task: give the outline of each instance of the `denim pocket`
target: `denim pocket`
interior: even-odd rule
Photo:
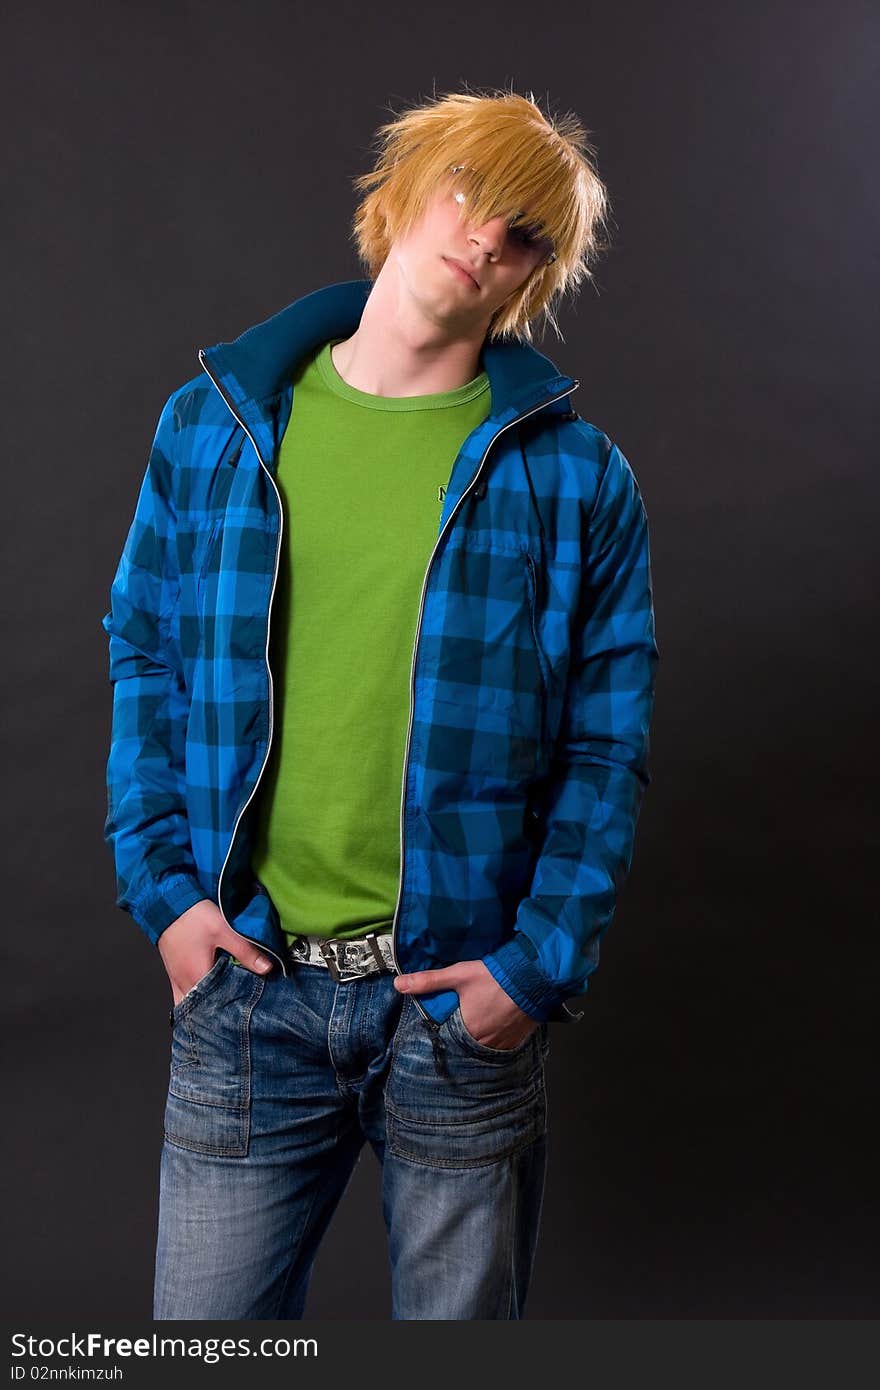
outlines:
[[[208,973],[181,1002],[173,1033],[171,1065],[165,1115],[165,1138],[178,1146],[207,1154],[243,1156],[248,1152],[250,1120],[251,1082],[250,1017],[266,981],[250,971],[231,969],[231,957],[225,952]]]
[[[176,1023],[181,1016],[192,1008],[199,998],[203,998],[210,992],[231,957],[226,953],[221,951],[208,972],[196,982],[177,1004],[173,1005],[170,1013],[172,1024]]]
[[[486,1049],[463,1030],[458,1031],[452,1015],[441,1027],[438,1037],[446,1065],[440,1072],[437,1068],[429,1030],[419,1016],[411,999],[407,999],[396,1031],[384,1094],[387,1141],[392,1155],[437,1168],[469,1168],[496,1163],[541,1137],[546,1128],[546,1098],[543,1063],[537,1028],[516,1049]]]
[[[492,1047],[476,1039],[468,1029],[462,1016],[459,1004],[447,1021],[447,1028],[450,1034],[467,1050],[479,1057],[489,1061],[502,1063],[534,1048],[539,1031],[539,1026],[512,1048],[501,1049]]]

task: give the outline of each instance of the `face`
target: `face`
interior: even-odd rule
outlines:
[[[552,245],[532,233],[527,214],[510,226],[508,217],[499,216],[476,226],[467,215],[466,196],[462,184],[451,173],[414,227],[406,236],[395,239],[387,259],[396,266],[408,291],[431,320],[467,334],[487,330],[493,315],[524,283],[534,270],[552,255]],[[465,207],[462,221],[458,213],[461,207]]]

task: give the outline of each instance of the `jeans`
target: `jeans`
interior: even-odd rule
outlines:
[[[303,963],[258,977],[220,950],[210,972],[173,1008],[169,1082],[162,1145],[153,1317],[159,1319],[300,1319],[303,1313],[313,1261],[366,1139],[381,1165],[382,1208],[388,1239],[394,1319],[520,1319],[531,1277],[543,1196],[546,1153],[546,1066],[550,1025],[541,1022],[513,1049],[494,1049],[473,1038],[458,1011],[429,1029],[412,999],[395,991],[388,971],[336,983],[325,969]]]

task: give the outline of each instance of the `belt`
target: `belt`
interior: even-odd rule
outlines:
[[[371,932],[360,938],[329,938],[310,935],[299,935],[292,938],[287,947],[286,956],[291,964],[309,964],[327,968],[334,981],[341,982],[385,971],[397,973],[391,950],[391,930],[379,934]]]

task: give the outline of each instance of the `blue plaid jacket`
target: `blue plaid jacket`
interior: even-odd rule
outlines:
[[[585,992],[629,868],[641,799],[650,779],[647,762],[657,660],[646,514],[635,477],[620,448],[570,407],[577,382],[526,343],[484,343],[482,361],[491,383],[491,413],[463,442],[451,469],[436,540],[422,584],[411,669],[410,716],[401,787],[400,882],[393,928],[394,959],[403,973],[479,958],[515,1002],[536,1020],[574,1021],[565,999]],[[279,447],[294,404],[293,368],[313,346],[356,330],[372,281],[358,280],[321,287],[230,341],[198,351],[202,371],[173,392],[162,409],[105,617],[113,701],[104,834],[114,853],[118,904],[153,942],[185,910],[206,897],[216,902],[229,925],[288,967],[277,909],[250,867],[250,820],[274,730],[269,628],[284,519],[275,477]],[[425,1016],[440,1024],[459,1001],[446,989],[415,1000]]]

